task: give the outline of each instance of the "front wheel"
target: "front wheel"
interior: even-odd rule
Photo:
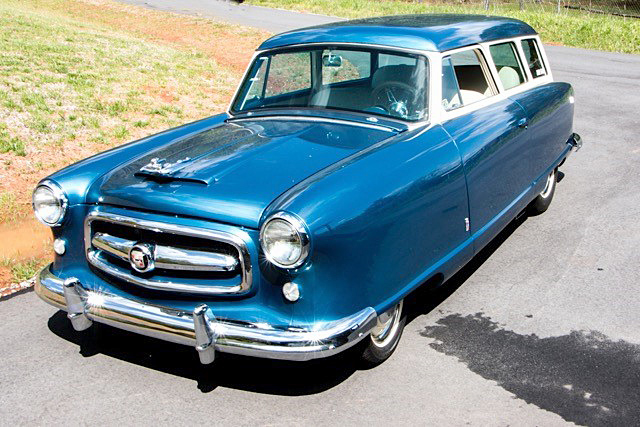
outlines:
[[[403,301],[400,301],[397,305],[378,317],[376,326],[373,328],[369,337],[363,340],[361,358],[365,368],[369,368],[378,365],[388,359],[394,351],[401,337],[406,321],[406,317],[403,311]]]
[[[546,185],[543,191],[531,202],[529,206],[529,210],[532,215],[538,215],[543,213],[547,210],[550,205],[554,195],[557,181],[556,176],[556,170],[553,170],[550,174],[547,179]]]

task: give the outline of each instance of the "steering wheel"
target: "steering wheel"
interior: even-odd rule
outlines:
[[[375,88],[372,94],[372,99],[375,107],[383,108],[389,114],[406,119],[414,112],[414,102],[417,94],[416,89],[403,82],[395,81],[388,81]]]

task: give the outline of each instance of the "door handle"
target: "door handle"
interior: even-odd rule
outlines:
[[[528,128],[528,119],[526,118],[521,118],[517,123],[518,127],[526,129]]]

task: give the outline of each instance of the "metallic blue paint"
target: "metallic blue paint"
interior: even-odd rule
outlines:
[[[394,132],[344,124],[300,121],[294,117],[286,119],[230,121],[174,140],[120,165],[96,180],[89,190],[86,199],[87,203],[102,203],[136,209],[148,209],[180,215],[201,217],[253,228],[258,228],[261,213],[274,198],[306,177],[347,156],[383,139],[389,138]],[[170,163],[189,158],[179,172],[174,174],[170,182],[156,181],[135,174],[153,158],[161,158]]]
[[[271,49],[290,45],[312,43],[356,43],[380,45],[409,49],[432,51],[444,51],[473,44],[517,36],[532,35],[537,34],[527,23],[514,19],[494,16],[445,14],[401,15],[370,18],[338,22],[300,29],[276,35],[262,43],[258,50]]]
[[[61,278],[77,277],[84,287],[187,312],[206,302],[216,317],[277,326],[311,328],[318,322],[339,319],[371,306],[381,314],[429,278],[441,281],[454,274],[542,190],[547,174],[568,156],[574,105],[568,101],[573,92],[567,83],[548,83],[440,124],[423,123],[411,128],[399,121],[380,119],[373,128],[366,115],[324,110],[297,112],[289,109],[231,117],[221,114],[154,135],[95,156],[65,168],[49,177],[65,189],[70,206],[63,226],[51,229],[55,236],[68,240],[67,253],[56,257],[50,271]],[[180,293],[145,290],[130,284],[116,282],[90,268],[85,257],[83,219],[94,209],[137,218],[224,231],[239,236],[247,246],[253,268],[253,286],[247,295],[202,298]],[[533,30],[518,21],[493,18],[476,18],[477,25],[452,16],[449,25],[440,17],[430,24],[415,17],[386,18],[391,24],[335,25],[313,30],[305,30],[270,39],[261,48],[313,41],[318,38],[364,42],[379,32],[378,42],[395,46],[443,50],[465,44],[518,34],[531,34]],[[287,211],[305,220],[312,239],[309,260],[297,270],[285,271],[268,264],[259,248],[259,226],[276,211]],[[135,174],[154,157],[162,157],[170,163],[189,158],[176,174],[165,180]],[[282,296],[282,285],[290,280],[301,286],[301,300],[291,304]],[[412,45],[420,33],[425,42]],[[528,121],[528,128],[519,126],[523,118]],[[461,36],[463,27],[468,33],[464,42]],[[470,231],[464,225],[470,219]]]
[[[299,273],[295,281],[313,293],[313,297],[299,305],[320,316],[350,312],[358,305],[371,306],[381,313],[432,274],[452,271],[445,265],[448,258],[467,259],[472,255],[472,247],[461,245],[468,237],[464,220],[468,213],[465,178],[459,153],[454,142],[439,125],[427,130],[420,129],[402,134],[374,148],[358,154],[292,189],[274,202],[265,213],[266,218],[271,211],[283,210],[295,212],[305,219],[313,237],[314,248],[309,268]]]

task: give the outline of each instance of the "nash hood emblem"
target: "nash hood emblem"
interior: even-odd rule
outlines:
[[[144,273],[152,271],[155,267],[155,249],[152,245],[139,243],[134,245],[129,252],[129,261],[132,268],[137,272]]]
[[[174,163],[170,163],[165,160],[167,159],[161,159],[156,157],[151,159],[151,161],[140,169],[140,172],[149,174],[154,175],[169,175],[178,171],[184,166],[183,163],[187,162],[192,159],[189,157],[179,160]]]

